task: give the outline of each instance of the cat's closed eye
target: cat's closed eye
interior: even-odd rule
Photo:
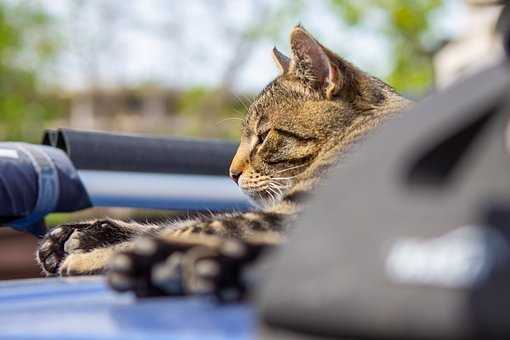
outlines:
[[[271,130],[267,130],[263,132],[258,134],[257,137],[257,144],[259,145],[263,143],[266,139],[270,131]]]

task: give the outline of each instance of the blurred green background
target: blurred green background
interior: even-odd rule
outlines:
[[[192,1],[182,4],[146,1],[143,9],[121,1],[110,2],[70,0],[45,2],[21,1],[0,1],[0,140],[17,140],[39,142],[43,128],[62,126],[237,139],[239,122],[228,118],[242,117],[252,96],[276,74],[261,66],[270,63],[270,45],[275,44],[288,53],[287,37],[291,27],[299,21],[319,38],[334,42],[331,48],[360,64],[368,71],[374,73],[408,95],[420,97],[434,85],[433,56],[443,43],[455,34],[455,25],[444,23],[463,10],[459,1],[446,4],[439,0],[419,0],[407,1],[385,0],[259,1],[253,0],[238,8],[225,1]],[[166,46],[150,59],[145,56],[160,46]],[[192,81],[186,81],[190,74],[194,75]],[[258,79],[249,79],[254,73]],[[173,76],[165,78],[165,72]]]

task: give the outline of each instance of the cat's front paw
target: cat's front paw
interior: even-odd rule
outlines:
[[[88,266],[79,261],[80,266],[76,265],[79,255],[104,246],[117,243],[122,240],[123,235],[119,235],[119,226],[115,221],[106,219],[87,222],[67,224],[56,227],[46,234],[41,242],[37,251],[37,260],[44,272],[48,275],[57,275],[55,274],[68,275],[91,274],[98,272],[98,268],[96,264],[92,263]]]

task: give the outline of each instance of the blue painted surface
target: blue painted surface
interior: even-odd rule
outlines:
[[[249,339],[254,337],[256,319],[254,313],[249,306],[244,304],[230,305],[219,305],[207,297],[194,298],[158,298],[139,300],[128,294],[116,294],[106,287],[101,277],[90,278],[50,279],[24,280],[0,282],[0,339],[175,339],[179,340],[212,339]]]
[[[87,170],[79,170],[79,175],[94,206],[117,207],[126,207],[173,210],[185,210],[244,211],[253,207],[248,198],[228,176],[216,176],[194,175],[123,172]]]

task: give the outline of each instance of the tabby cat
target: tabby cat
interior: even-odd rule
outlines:
[[[171,287],[164,287],[172,276],[179,272],[181,283],[176,289],[185,292],[206,290],[210,284],[204,277],[218,275],[218,263],[210,260],[225,258],[243,258],[250,246],[278,244],[310,192],[322,175],[352,143],[410,103],[384,82],[363,72],[322,45],[300,25],[291,31],[290,40],[292,55],[291,60],[274,48],[273,55],[281,74],[263,90],[251,105],[243,124],[240,145],[230,167],[230,176],[260,208],[249,212],[220,214],[173,222],[166,225],[144,225],[108,219],[62,225],[54,229],[43,238],[36,257],[46,275],[75,275],[108,272],[108,281],[117,290],[134,290],[141,294],[150,287],[170,291]]]

